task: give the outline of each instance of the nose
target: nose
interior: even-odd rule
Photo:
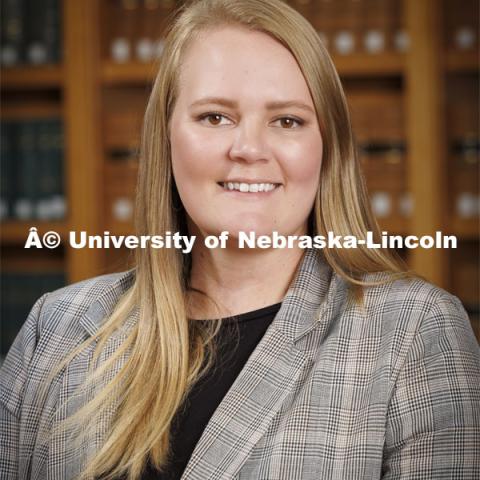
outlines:
[[[250,163],[254,163],[258,161],[267,161],[271,158],[271,153],[266,141],[266,131],[258,122],[252,121],[244,121],[239,124],[234,140],[229,153],[232,160]]]

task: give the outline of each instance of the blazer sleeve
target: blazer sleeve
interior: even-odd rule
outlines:
[[[48,294],[45,294],[35,303],[9,351],[6,357],[0,373],[0,479],[15,479],[20,477],[18,460],[20,427],[20,415],[27,376],[37,343],[39,334],[38,327],[41,311]]]
[[[480,359],[479,348],[464,308],[456,297],[444,295],[426,314],[415,336],[396,380],[388,410],[383,469],[383,479],[480,479]]]

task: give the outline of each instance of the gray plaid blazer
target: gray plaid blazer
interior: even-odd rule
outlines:
[[[350,300],[345,282],[330,269],[319,252],[309,249],[276,317],[208,423],[181,478],[185,480],[234,480],[403,479],[480,479],[480,371],[479,348],[464,310],[457,298],[421,280],[402,281],[367,289],[363,308]],[[83,381],[92,356],[92,347],[79,355],[55,378],[44,399],[37,394],[49,371],[65,354],[93,333],[134,279],[134,271],[119,274],[97,277],[45,295],[37,301],[6,359],[1,372],[0,391],[0,475],[2,479],[73,479],[81,470],[86,459],[104,440],[112,413],[107,413],[90,439],[75,449],[67,432],[50,435],[51,429],[86,401],[86,392],[65,407],[57,408]],[[112,337],[106,348],[106,356],[119,347],[125,332]],[[136,322],[137,312],[128,322]]]

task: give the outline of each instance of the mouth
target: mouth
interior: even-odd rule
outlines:
[[[257,183],[249,182],[217,182],[218,185],[227,191],[234,191],[244,193],[267,193],[275,190],[282,184],[278,183],[262,182]]]

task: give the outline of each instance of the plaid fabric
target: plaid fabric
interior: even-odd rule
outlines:
[[[345,282],[329,269],[318,250],[307,250],[296,278],[283,301],[280,311],[210,420],[184,472],[182,480],[244,480],[373,479],[480,479],[480,351],[467,317],[457,298],[421,280],[401,281],[366,289],[364,306],[357,306],[350,298]],[[133,272],[99,277],[42,296],[36,303],[10,351],[0,373],[0,479],[74,479],[87,458],[104,440],[113,411],[106,414],[91,437],[74,450],[68,430],[49,437],[50,430],[96,393],[82,391],[73,398],[73,392],[83,381],[92,356],[92,348],[81,353],[57,376],[43,399],[38,392],[48,373],[68,351],[93,334],[104,317],[113,309],[119,297],[133,283]],[[109,341],[103,358],[115,351],[124,337],[120,333]],[[74,398],[66,407],[58,408],[59,402]],[[136,322],[139,312],[134,312],[128,323]]]

